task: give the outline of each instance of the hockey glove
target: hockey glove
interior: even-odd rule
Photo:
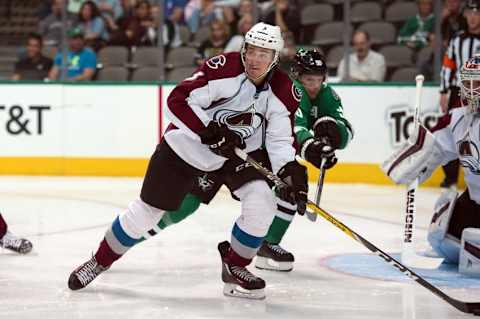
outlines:
[[[320,169],[322,158],[325,158],[324,168],[327,169],[331,168],[337,163],[337,159],[335,155],[333,147],[324,139],[322,140],[314,138],[310,138],[304,142],[301,148],[301,157],[316,167]]]
[[[297,204],[297,210],[300,215],[305,214],[307,200],[308,186],[306,166],[300,165],[296,160],[289,162],[282,167],[277,174],[288,186],[281,187],[277,187],[276,190],[277,196],[281,199],[293,205]]]
[[[325,139],[334,150],[339,148],[341,141],[341,136],[337,122],[335,119],[329,116],[323,116],[316,121],[313,126],[314,137],[321,140]]]
[[[208,145],[211,151],[216,154],[223,157],[230,158],[234,158],[235,154],[234,149],[237,147],[241,149],[244,149],[246,145],[241,136],[228,128],[225,124],[222,124],[215,121],[211,121],[205,129],[199,134],[202,143]]]

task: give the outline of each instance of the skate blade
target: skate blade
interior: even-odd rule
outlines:
[[[293,268],[293,262],[279,262],[275,261],[272,259],[264,257],[257,256],[256,259],[255,267],[259,269],[276,271],[287,272],[291,271]]]
[[[260,300],[266,298],[264,291],[264,289],[260,289],[248,290],[243,288],[238,285],[229,283],[225,283],[223,292],[225,296],[250,299]]]

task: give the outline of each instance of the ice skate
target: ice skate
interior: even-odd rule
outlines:
[[[7,231],[7,232],[0,240],[0,247],[5,248],[3,249],[8,249],[21,254],[25,254],[29,253],[32,249],[32,243],[28,240],[23,238],[19,238],[9,231]]]
[[[226,241],[219,243],[218,247],[222,260],[222,280],[225,284],[223,292],[225,296],[229,296],[252,299],[264,299],[265,295],[264,291],[265,285],[265,281],[262,279],[252,274],[247,268],[229,264],[224,260],[230,248],[230,243]]]
[[[72,272],[69,278],[68,283],[68,287],[72,290],[78,290],[83,288],[91,282],[101,273],[108,269],[110,267],[105,267],[99,264],[93,255],[92,258],[80,266]]]
[[[267,243],[269,242],[264,241],[261,247],[257,253],[255,267],[261,269],[269,270],[282,271],[287,272],[292,270],[293,268],[294,257],[293,254],[287,251],[278,245]]]

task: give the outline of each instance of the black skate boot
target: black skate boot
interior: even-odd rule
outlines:
[[[70,276],[68,282],[68,287],[72,290],[78,290],[83,288],[89,284],[92,281],[101,273],[108,269],[110,267],[105,267],[99,264],[98,263],[94,255],[90,260],[86,262],[73,271]]]
[[[218,249],[222,259],[222,280],[225,284],[223,293],[227,296],[254,299],[264,299],[265,295],[264,291],[265,285],[265,281],[262,279],[252,274],[247,268],[229,264],[224,260],[230,248],[230,244],[227,240],[218,244]]]
[[[32,243],[28,240],[23,238],[19,238],[9,231],[7,231],[7,232],[0,240],[0,247],[11,250],[18,253],[22,254],[26,254],[30,252],[32,249]]]
[[[283,272],[291,271],[293,268],[294,257],[293,254],[287,251],[280,246],[275,244],[271,244],[266,241],[265,240],[257,253],[255,267],[260,269],[280,271],[285,271]]]

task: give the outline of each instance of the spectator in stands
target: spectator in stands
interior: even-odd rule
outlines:
[[[68,12],[74,15],[78,15],[78,14],[80,11],[82,4],[88,0],[68,0],[68,6],[67,8]]]
[[[175,24],[183,24],[185,23],[184,14],[184,10],[187,5],[188,1],[189,0],[165,0],[164,3],[164,14],[166,18],[167,18]]]
[[[444,47],[447,47],[449,41],[455,34],[461,30],[467,30],[467,23],[465,18],[462,12],[462,0],[445,0],[442,15],[441,33],[444,44]]]
[[[42,37],[38,34],[32,33],[28,36],[26,49],[27,55],[26,57],[19,60],[15,65],[14,72],[11,79],[16,81],[21,80],[43,80],[48,77],[48,73],[52,66],[52,60],[42,55],[41,50],[42,52],[43,41]]]
[[[252,1],[253,0],[241,0],[239,4],[238,11],[237,10],[238,15],[240,18],[248,14],[253,16],[254,14],[254,5]]]
[[[85,47],[84,35],[82,29],[77,27],[68,31],[69,43],[69,49],[67,53],[67,80],[72,81],[88,81],[93,78],[96,68],[96,53],[90,49]],[[60,51],[55,57],[54,61],[54,65],[50,71],[48,78],[51,80],[58,80],[60,77],[63,63],[63,56]]]
[[[284,47],[280,53],[280,56],[279,67],[288,74],[291,70],[291,68],[295,62],[295,56],[297,52],[296,46],[295,44],[295,40],[292,33],[286,33],[283,35],[284,41]]]
[[[186,23],[190,30],[194,35],[200,27],[210,25],[211,22],[217,18],[217,15],[215,11],[216,8],[213,0],[190,0],[187,5],[185,9],[185,19]]]
[[[77,26],[83,30],[86,45],[92,47],[96,51],[105,46],[109,38],[106,25],[104,20],[101,15],[100,11],[96,5],[93,1],[85,1],[82,5],[78,14]]]
[[[171,47],[178,47],[183,44],[180,35],[179,26],[185,24],[184,15],[184,9],[188,2],[188,0],[164,0],[164,13],[166,18],[172,23],[173,29],[173,37]]]
[[[61,41],[63,29],[62,18],[62,10],[66,0],[53,0],[51,7],[51,14],[46,17],[45,19],[40,22],[39,27],[40,33],[44,40],[44,45],[58,47]],[[67,28],[71,28],[73,24],[74,18],[71,14],[67,13],[66,22],[67,20]]]
[[[112,34],[110,43],[114,45],[122,45],[127,47],[153,45],[155,38],[155,24],[151,15],[151,6],[149,2],[144,0],[138,1],[135,7],[135,12],[133,16],[120,19],[118,24],[119,28],[117,31]]]
[[[42,20],[52,13],[51,8],[53,1],[54,0],[43,0],[45,1],[41,1],[36,11],[36,15],[40,21],[41,20]]]
[[[344,59],[341,60],[338,67],[338,75],[342,81],[360,81],[358,82],[375,81],[380,82],[384,80],[386,71],[386,65],[384,56],[370,49],[370,36],[368,32],[364,31],[357,31],[353,33],[352,44],[354,51],[349,57],[349,75],[346,74],[346,63]]]
[[[237,29],[239,33],[230,38],[230,39],[226,45],[225,48],[224,52],[240,52],[242,46],[244,41],[244,37],[246,33],[254,24],[254,20],[252,15],[247,13],[242,16],[238,22]]]
[[[117,21],[123,14],[123,9],[121,4],[121,0],[95,0],[95,4],[96,4],[100,12],[102,17],[104,18],[108,28],[111,30],[115,30],[117,26],[115,21]]]
[[[265,16],[264,22],[270,24],[279,26],[281,28],[282,34],[292,34],[296,42],[299,40],[298,37],[300,33],[299,31],[300,25],[300,14],[298,10],[294,4],[288,0],[273,0],[273,7],[271,11]]]
[[[230,38],[230,32],[229,27],[224,21],[220,20],[214,20],[210,25],[210,33],[209,38],[202,43],[201,44],[197,51],[197,55],[195,57],[195,65],[201,66],[205,61],[211,57],[221,54],[224,50],[225,46]]]
[[[413,49],[420,49],[428,44],[429,34],[433,33],[434,24],[433,5],[433,0],[417,0],[418,10],[418,14],[415,16],[408,19],[400,30],[398,38],[398,42],[407,46]]]
[[[252,0],[241,0],[239,3],[238,8],[234,11],[233,12],[232,22],[229,22],[231,29],[231,33],[234,34],[242,35],[242,33],[238,28],[240,21],[245,15],[250,15],[248,16],[254,17],[255,13],[254,10],[254,6]]]
[[[130,17],[134,15],[136,2],[134,1],[136,0],[119,0],[121,1],[122,13],[121,17],[120,17],[116,20],[116,24],[118,27],[118,21],[121,19],[125,19]]]

